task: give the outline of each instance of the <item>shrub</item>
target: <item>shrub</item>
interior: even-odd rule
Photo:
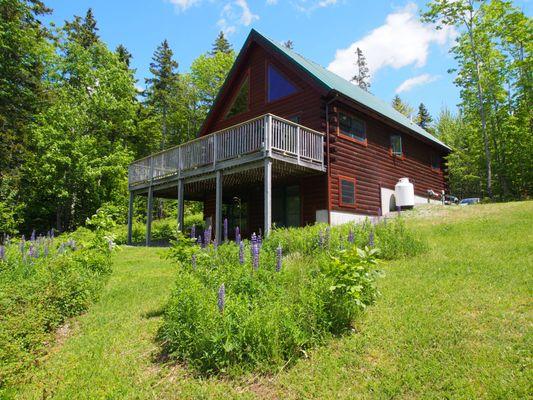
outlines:
[[[65,235],[59,238],[47,237],[38,237],[28,241],[4,243],[0,250],[0,390],[17,379],[17,375],[31,364],[46,348],[46,343],[52,339],[54,331],[68,318],[83,313],[96,298],[111,267],[110,255],[113,244],[99,227],[94,231],[82,228],[70,235]]]
[[[277,230],[263,242],[259,251],[259,268],[254,268],[252,248],[261,246],[256,242],[243,242],[244,260],[239,263],[240,246],[232,242],[203,249],[181,234],[169,252],[169,256],[177,261],[179,266],[176,286],[165,309],[163,324],[158,333],[164,351],[172,357],[184,361],[199,373],[207,374],[224,372],[231,375],[253,370],[266,372],[295,360],[307,349],[323,342],[330,337],[347,331],[358,314],[376,300],[377,249],[359,249],[356,243],[349,243],[345,234],[351,227],[329,228],[320,225],[301,229]],[[278,248],[280,244],[284,254],[280,269]]]

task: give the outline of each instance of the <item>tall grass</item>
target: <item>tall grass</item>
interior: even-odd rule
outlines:
[[[165,309],[164,322],[158,334],[164,350],[170,357],[186,362],[192,369],[201,374],[222,373],[237,375],[245,371],[271,372],[288,364],[305,354],[305,350],[322,343],[332,336],[349,331],[353,322],[366,307],[374,303],[378,295],[376,285],[378,257],[401,257],[422,250],[423,246],[405,228],[401,220],[375,225],[368,222],[362,225],[349,225],[331,228],[322,224],[306,228],[275,230],[265,241],[257,238],[241,243],[211,244],[204,248],[195,244],[195,240],[180,235],[169,254],[178,264],[176,286]],[[372,241],[383,246],[383,253],[372,246]]]

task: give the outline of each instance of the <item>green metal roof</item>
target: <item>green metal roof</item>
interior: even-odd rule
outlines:
[[[350,98],[405,127],[431,141],[449,150],[451,150],[447,145],[413,122],[384,101],[369,93],[318,64],[307,59],[296,52],[265,36],[254,30],[251,31],[266,40],[276,49],[296,63],[307,72],[324,87],[329,90],[338,92],[345,96]]]

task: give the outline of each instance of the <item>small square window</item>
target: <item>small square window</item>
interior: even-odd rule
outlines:
[[[340,206],[346,206],[355,207],[355,188],[356,182],[355,178],[344,178],[339,178],[340,188]]]
[[[401,157],[403,154],[402,143],[401,136],[399,135],[391,135],[391,151],[392,155],[399,156]]]
[[[432,154],[431,155],[431,168],[435,170],[440,170],[441,168],[441,157],[438,155],[434,153]]]
[[[341,112],[339,115],[339,128],[341,133],[359,141],[366,141],[366,132],[365,125],[364,121],[360,119],[346,114]]]

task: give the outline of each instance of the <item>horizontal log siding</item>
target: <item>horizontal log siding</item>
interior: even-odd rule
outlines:
[[[318,131],[323,131],[320,109],[320,95],[311,84],[293,69],[284,64],[275,56],[257,45],[253,44],[250,50],[236,75],[234,80],[219,100],[208,125],[203,131],[206,134],[246,121],[262,114],[269,113],[285,118],[289,118],[295,115],[299,116],[301,124]],[[267,82],[266,73],[267,61],[273,65],[299,88],[298,92],[285,98],[269,103],[267,101]],[[239,88],[240,79],[248,70],[250,74],[250,97],[249,110],[226,120],[225,115],[230,106],[232,100]]]
[[[398,132],[393,128],[376,119],[345,107],[337,109],[345,111],[361,118],[366,122],[367,142],[366,146],[347,139],[338,134],[338,117],[333,119],[332,130],[332,135],[336,140],[331,144],[333,160],[330,169],[330,186],[331,208],[335,210],[375,215],[381,205],[380,187],[393,189],[399,178],[408,177],[414,185],[416,195],[426,197],[428,188],[439,192],[446,187],[443,172],[431,169],[431,152],[439,153],[437,149],[406,134],[402,134],[403,158],[394,157],[390,155],[390,135]],[[339,176],[356,177],[356,207],[341,207],[339,203]]]

